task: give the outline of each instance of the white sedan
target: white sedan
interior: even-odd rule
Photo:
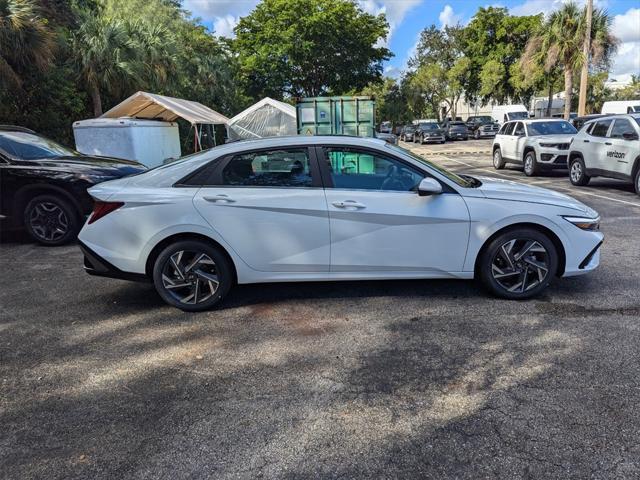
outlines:
[[[387,279],[479,278],[492,293],[508,299],[524,299],[540,293],[556,277],[579,275],[597,268],[602,240],[597,212],[573,198],[552,191],[502,180],[456,175],[408,151],[380,140],[351,137],[279,137],[229,144],[196,154],[132,177],[102,183],[88,190],[97,204],[79,236],[88,274],[153,281],[160,296],[169,304],[188,311],[206,310],[221,301],[235,283]]]

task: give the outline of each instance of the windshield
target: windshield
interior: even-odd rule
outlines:
[[[508,118],[509,120],[524,119],[528,118],[528,113],[525,111],[518,111],[516,112],[511,112],[507,113]]]
[[[424,123],[420,125],[420,128],[424,130],[436,130],[440,127],[437,124],[433,123]]]
[[[475,122],[493,122],[493,120],[491,116],[481,116],[475,118]]]
[[[456,121],[455,122],[451,122],[450,125],[453,126],[466,126],[466,124],[464,122]]]
[[[3,150],[10,157],[21,160],[30,160],[56,158],[63,156],[78,156],[78,153],[73,150],[64,147],[49,139],[25,132],[4,131],[0,133],[0,150]]]
[[[633,112],[640,112],[640,105],[634,105],[636,106],[632,106],[631,108]]]
[[[551,122],[533,122],[528,125],[529,133],[530,136],[541,135],[566,134],[574,134],[578,132],[575,127],[568,122],[564,121],[555,121]]]
[[[386,147],[391,149],[398,153],[410,156],[412,159],[416,160],[425,165],[426,165],[441,174],[461,187],[470,188],[480,185],[480,182],[475,178],[467,176],[461,176],[449,171],[438,165],[404,148],[395,145],[387,144]]]

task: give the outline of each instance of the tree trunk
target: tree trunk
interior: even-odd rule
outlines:
[[[90,86],[90,93],[92,100],[94,113],[94,117],[96,118],[101,116],[103,112],[102,109],[102,105],[100,92],[98,86],[94,84]]]
[[[553,81],[550,81],[549,86],[548,99],[548,103],[546,111],[546,117],[551,117],[551,113],[553,97]]]
[[[571,108],[571,104],[573,88],[573,72],[571,68],[565,68],[565,74],[564,72],[565,80],[565,94],[564,117],[565,120],[569,120],[570,116]]]

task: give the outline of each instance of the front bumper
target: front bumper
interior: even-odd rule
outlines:
[[[425,143],[440,142],[442,142],[446,140],[444,136],[443,135],[440,135],[436,136],[429,136],[423,137],[422,141]]]
[[[600,232],[583,232],[584,236],[577,242],[572,242],[573,249],[565,251],[566,259],[564,277],[568,277],[582,275],[590,272],[594,270],[599,266],[601,247],[604,241],[604,235]]]
[[[544,148],[539,151],[537,158],[537,163],[540,168],[546,170],[567,169],[568,150],[563,150]]]

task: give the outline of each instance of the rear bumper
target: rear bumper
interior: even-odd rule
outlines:
[[[91,275],[125,280],[143,282],[150,282],[148,275],[126,272],[122,271],[96,253],[84,244],[82,241],[78,240],[80,248],[84,255],[84,266],[85,272]]]

